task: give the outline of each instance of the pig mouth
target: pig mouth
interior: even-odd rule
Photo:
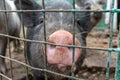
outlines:
[[[59,70],[63,71],[65,70],[67,66],[72,66],[73,64],[73,60],[75,64],[76,60],[77,61],[81,53],[81,49],[77,48],[74,48],[74,61],[73,58],[73,48],[71,47],[58,46],[54,45],[47,45],[46,52],[47,57],[47,61],[49,64],[53,64],[57,65],[58,69],[61,69]],[[72,40],[72,34],[64,30],[61,30],[57,31],[50,35],[48,41],[49,42],[56,44],[58,44],[71,45],[73,41]],[[76,37],[75,42],[75,46],[79,46],[80,44],[80,43]]]

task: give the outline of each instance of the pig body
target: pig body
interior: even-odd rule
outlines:
[[[27,13],[23,13],[24,19],[24,23],[27,27],[27,39],[33,40],[44,41],[45,37],[46,39],[46,41],[54,44],[73,45],[73,39],[72,41],[73,35],[72,37],[73,29],[74,27],[75,31],[75,35],[74,42],[75,46],[86,46],[86,41],[87,33],[85,32],[89,32],[91,29],[91,17],[89,12],[76,12],[75,15],[75,25],[73,24],[74,14],[71,12],[45,12],[45,20],[43,19],[43,13],[41,12],[31,12]],[[27,42],[26,46],[27,48],[27,57],[29,62],[31,66],[38,68],[45,69],[45,58],[44,56],[46,51],[46,53],[47,69],[55,72],[67,75],[71,75],[72,71],[75,75],[80,70],[80,66],[81,66],[84,60],[86,54],[86,50],[82,48],[74,48],[74,62],[72,65],[72,56],[73,48],[69,47],[58,46],[50,44],[46,44],[46,47],[44,44],[38,43]],[[55,9],[60,10],[73,9],[73,5],[68,2],[64,0],[53,0],[53,1],[45,4],[45,8],[46,10]],[[21,0],[23,10],[41,10],[42,8],[40,5],[35,2],[31,0]],[[33,70],[35,69],[32,70],[35,80],[44,80],[45,78],[44,73],[43,71]],[[69,78],[67,78],[50,73],[47,73],[48,77],[48,79],[53,80],[66,80]],[[16,0],[16,5],[19,10],[20,8],[18,0]],[[45,21],[46,31],[46,36],[44,33],[44,21]],[[73,69],[75,70],[71,71],[73,67],[75,68]],[[83,7],[82,9],[88,9]]]
[[[7,17],[5,13],[6,12],[0,12],[0,33],[4,34],[8,34],[12,36],[19,37],[20,29],[20,21],[18,16],[17,13],[13,12],[9,13],[7,13]],[[10,0],[5,0],[5,3],[6,7],[5,9],[4,2],[3,0],[0,0],[0,10],[6,10],[4,9],[9,10],[16,10],[16,8],[13,2],[9,1]],[[5,54],[7,46],[7,38],[6,37],[0,36],[0,55],[5,56]],[[7,69],[5,63],[5,59],[1,58],[0,59],[0,72],[4,73],[5,75],[7,71]],[[18,41],[14,40],[14,41],[15,48],[17,43],[20,45]]]

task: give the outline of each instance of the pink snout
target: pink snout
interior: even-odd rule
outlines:
[[[61,65],[61,67],[64,66],[72,66],[72,60],[73,56],[72,58],[73,52],[73,48],[69,47],[58,46],[52,45],[47,45],[47,50],[46,48],[47,52],[47,60],[49,64],[57,64],[59,68]],[[57,31],[50,35],[48,41],[49,42],[56,44],[71,45],[73,44],[73,35],[69,32],[64,30],[60,30],[58,31]],[[81,53],[81,49],[79,48],[75,48],[74,53],[74,62],[76,62],[79,57]],[[78,39],[76,37],[75,39],[75,46],[80,46],[80,43]]]

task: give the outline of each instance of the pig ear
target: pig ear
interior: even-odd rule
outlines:
[[[90,26],[91,26],[91,23],[90,23],[90,15],[88,15],[89,13],[88,12],[81,12],[80,14],[79,12],[76,12],[76,14],[75,14],[75,21],[77,23],[77,26],[80,31],[82,36],[83,35],[85,38],[89,32],[90,32],[91,28]],[[87,15],[87,16],[86,16]]]
[[[42,12],[25,12],[21,13],[23,14],[23,21],[26,27],[33,27],[41,23],[42,22],[43,22],[42,16]],[[42,9],[42,7],[34,1],[32,0],[15,0],[15,4],[18,10],[38,10]],[[21,4],[21,5],[20,6],[20,4]],[[20,17],[20,14],[19,15]]]

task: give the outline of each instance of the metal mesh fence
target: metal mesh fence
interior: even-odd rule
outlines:
[[[120,32],[119,30],[118,37],[118,41],[117,39],[118,43],[117,48],[113,48],[112,46],[113,34],[113,18],[111,18],[111,20],[110,27],[111,25],[110,29],[109,46],[108,48],[96,47],[90,47],[84,46],[86,47],[80,46],[74,46],[75,29],[73,27],[73,46],[69,45],[56,44],[50,43],[46,41],[46,37],[45,36],[44,41],[39,41],[26,39],[25,34],[26,36],[26,30],[24,26],[23,18],[23,14],[21,13],[32,12],[43,12],[43,17],[45,20],[45,13],[48,12],[73,12],[74,16],[75,14],[75,12],[105,12],[103,13],[107,12],[111,12],[112,13],[111,17],[112,17],[113,14],[117,12],[120,12],[120,10],[119,9],[105,10],[95,11],[97,10],[76,10],[75,8],[75,1],[71,2],[73,3],[73,7],[74,7],[72,10],[45,10],[45,7],[44,0],[42,2],[43,9],[39,10],[21,10],[23,9],[19,10],[6,10],[5,6],[6,4],[5,5],[5,0],[3,0],[3,2],[5,10],[0,10],[0,13],[4,13],[6,16],[5,18],[6,30],[7,33],[3,34],[5,33],[0,33],[0,36],[3,36],[7,38],[8,46],[7,53],[9,53],[9,55],[7,55],[7,57],[0,55],[0,58],[4,58],[9,61],[8,62],[7,66],[11,66],[9,67],[10,73],[8,74],[10,74],[8,78],[8,76],[1,73],[0,74],[0,80],[4,80],[5,79],[10,80],[14,80],[14,77],[17,72],[14,72],[13,69],[15,65],[13,67],[13,64],[20,65],[16,67],[24,68],[22,72],[21,70],[22,75],[23,73],[27,74],[25,78],[25,80],[30,80],[29,75],[29,74],[31,71],[31,69],[40,70],[38,71],[43,71],[43,73],[45,76],[45,80],[49,79],[46,77],[48,77],[47,73],[52,73],[50,74],[58,75],[69,78],[72,80],[83,80],[85,79],[75,77],[74,72],[71,76],[57,73],[49,70],[47,68],[46,54],[44,55],[45,59],[45,64],[44,62],[45,69],[36,68],[29,65],[27,61],[26,52],[26,42],[41,43],[45,45],[46,46],[48,44],[52,45],[68,47],[72,47],[73,49],[73,58],[72,56],[73,60],[72,60],[74,63],[74,48],[79,48],[92,50],[103,51],[107,51],[108,53],[107,62],[106,75],[105,80],[109,80],[110,64],[111,57],[110,59],[112,52],[118,53],[117,56],[117,62],[115,76],[115,80],[120,80],[120,66],[119,68],[120,64],[120,60],[119,62],[120,54],[119,55],[120,51],[119,47],[120,43]],[[22,32],[21,38],[15,37],[11,35],[10,36],[8,32],[9,26],[7,21],[8,19],[7,15],[8,13],[12,13],[15,12],[20,13],[21,27],[21,34]],[[14,53],[19,56],[15,57],[14,58],[14,54],[11,50],[10,38],[11,39],[13,39],[20,40],[22,44],[23,48],[22,55],[23,55],[24,52],[24,56],[21,56],[18,54],[20,53]],[[44,33],[45,31],[44,35],[46,36],[46,25],[44,21]],[[18,60],[17,57],[23,57],[25,58],[21,58],[25,60]],[[19,4],[21,5],[21,0],[19,0]],[[75,22],[73,23],[75,26]],[[75,21],[75,19],[73,20]],[[16,78],[15,80],[17,80]],[[11,65],[8,65],[9,64]]]

